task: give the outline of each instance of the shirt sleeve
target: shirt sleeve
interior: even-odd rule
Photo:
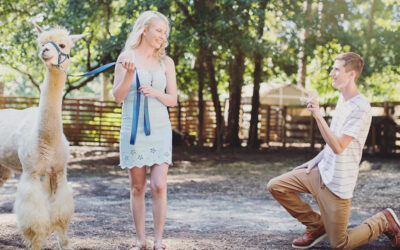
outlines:
[[[357,108],[352,111],[347,118],[344,124],[343,129],[343,134],[345,134],[354,138],[356,138],[358,135],[362,127],[363,123],[366,119],[368,115],[368,111],[365,109]]]

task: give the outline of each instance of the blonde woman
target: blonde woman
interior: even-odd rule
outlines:
[[[141,14],[135,22],[126,42],[125,47],[117,60],[123,64],[116,64],[113,91],[114,98],[117,103],[123,102],[122,111],[122,118],[120,136],[120,165],[123,169],[127,168],[130,182],[130,202],[137,239],[132,245],[132,250],[146,249],[145,226],[145,213],[146,167],[150,168],[150,182],[152,194],[152,210],[154,222],[154,249],[167,249],[162,242],[163,232],[166,214],[167,200],[167,176],[168,168],[172,161],[172,132],[167,107],[177,106],[177,92],[175,66],[173,60],[165,54],[165,49],[168,44],[169,26],[169,20],[162,14],[155,11],[146,11]]]

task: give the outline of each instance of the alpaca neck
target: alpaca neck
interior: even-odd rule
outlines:
[[[65,73],[58,70],[51,70],[47,69],[45,79],[42,87],[39,104],[39,139],[49,144],[58,140],[61,138],[62,130],[62,99],[63,91],[66,79]]]

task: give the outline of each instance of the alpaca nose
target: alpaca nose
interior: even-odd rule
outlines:
[[[40,53],[42,58],[47,59],[48,59],[53,56],[51,55],[50,51],[50,48],[46,47],[42,49],[41,53]]]

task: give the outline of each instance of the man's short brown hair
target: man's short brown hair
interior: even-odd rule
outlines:
[[[353,70],[356,72],[355,82],[357,80],[361,74],[362,70],[363,70],[364,62],[363,58],[359,55],[353,52],[345,52],[347,53],[340,54],[335,57],[334,60],[342,60],[345,62],[344,65],[346,72]]]

